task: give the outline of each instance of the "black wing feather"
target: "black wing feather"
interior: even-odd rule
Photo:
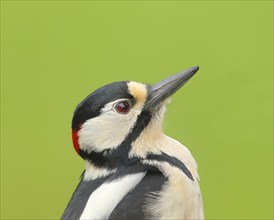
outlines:
[[[105,180],[106,179],[99,178],[99,179],[92,181],[87,181],[81,180],[73,194],[71,199],[66,208],[61,218],[61,220],[75,220],[79,219],[83,211],[90,196],[92,192],[98,188]]]
[[[167,180],[160,171],[148,171],[144,178],[142,180],[131,192],[126,195],[123,199],[116,207],[111,214],[109,218],[111,220],[126,220],[130,219],[134,220],[141,219],[146,219],[150,218],[149,213],[145,213],[144,209],[143,208],[145,204],[146,200],[146,199],[151,193],[155,193],[159,191],[160,191],[164,184]]]

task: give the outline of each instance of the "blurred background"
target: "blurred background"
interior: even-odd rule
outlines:
[[[198,64],[201,68],[192,80],[173,96],[173,101],[169,106],[164,124],[165,132],[189,147],[198,162],[206,219],[273,219],[273,43],[273,1],[135,1],[131,2],[121,1],[1,1],[1,219],[59,219],[77,184],[81,173],[84,168],[84,163],[73,150],[70,129],[72,115],[75,107],[84,97],[97,88],[113,81],[126,80],[154,83],[168,76]]]

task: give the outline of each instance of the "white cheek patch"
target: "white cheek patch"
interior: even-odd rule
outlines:
[[[105,149],[112,149],[118,146],[122,143],[133,127],[137,119],[138,113],[139,115],[142,109],[137,109],[133,108],[128,114],[120,114],[115,111],[113,106],[116,102],[120,102],[117,100],[114,102],[108,103],[101,111],[101,115],[86,121],[82,126],[78,133],[78,141],[81,149],[88,152],[95,151],[100,152]]]
[[[129,192],[135,188],[138,183],[142,180],[146,173],[147,172],[141,172],[143,173],[131,174],[126,176],[122,178],[109,183],[105,183],[95,190],[90,196],[83,212],[80,218],[81,220],[94,219],[107,219],[110,215],[114,209],[119,203]]]

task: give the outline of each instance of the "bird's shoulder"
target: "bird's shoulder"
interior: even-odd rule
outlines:
[[[147,219],[151,217],[151,213],[146,209],[148,201],[160,192],[164,186],[167,181],[167,179],[162,172],[156,169],[148,169],[145,175],[141,181],[137,184],[135,188],[126,195],[118,204],[112,212],[109,219]]]

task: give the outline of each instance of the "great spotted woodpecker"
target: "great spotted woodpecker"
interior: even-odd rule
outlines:
[[[83,173],[82,178],[64,212],[61,219],[170,219],[204,219],[204,214],[196,162],[190,152],[184,145],[164,134],[162,130],[162,123],[169,97],[185,84],[198,70],[197,66],[174,75],[153,85],[149,85],[132,81],[125,81],[112,83],[98,89],[86,97],[76,108],[72,122],[72,134],[75,151],[85,160],[86,169]],[[178,121],[183,120],[179,117]]]

